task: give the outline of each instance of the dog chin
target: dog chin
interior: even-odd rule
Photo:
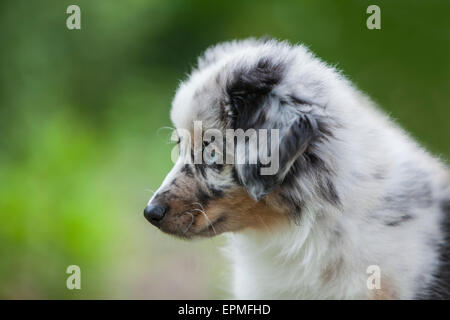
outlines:
[[[191,240],[197,238],[210,238],[220,234],[215,231],[213,227],[209,226],[199,230],[189,230],[185,231],[188,226],[189,225],[178,228],[180,229],[175,230],[171,228],[165,228],[164,226],[160,226],[159,229],[163,232],[170,235],[174,236],[177,238],[187,240]]]

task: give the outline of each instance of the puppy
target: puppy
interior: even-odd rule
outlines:
[[[322,62],[303,46],[270,40],[250,39],[219,44],[206,51],[187,80],[179,86],[172,104],[171,118],[178,132],[191,133],[178,135],[181,152],[175,165],[147,205],[144,214],[149,221],[164,232],[184,238],[205,237],[226,233],[229,238],[229,253],[233,268],[233,292],[237,299],[404,299],[449,298],[450,283],[449,252],[450,211],[450,179],[448,169],[419,146],[335,69]],[[261,169],[267,167],[259,153],[251,160],[249,154],[256,146],[245,139],[235,141],[226,139],[223,150],[215,149],[207,158],[204,152],[207,147],[223,140],[201,138],[201,143],[196,142],[194,125],[200,121],[202,130],[213,129],[221,133],[231,130],[276,130],[279,137],[266,139],[271,146],[276,146],[276,173],[262,174]],[[230,161],[217,161],[218,156],[233,152]]]

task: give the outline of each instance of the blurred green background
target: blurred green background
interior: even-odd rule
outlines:
[[[320,57],[339,68],[427,148],[444,159],[449,159],[450,44],[450,1],[260,1],[102,0],[44,1],[2,0],[0,6],[0,298],[56,298],[69,299],[92,298],[227,298],[229,270],[219,251],[224,242],[224,237],[192,242],[181,241],[160,233],[143,218],[142,211],[149,198],[172,166],[167,132],[158,128],[170,126],[169,111],[171,99],[180,80],[184,79],[198,56],[206,47],[224,40],[266,35],[306,44]],[[65,269],[72,264],[80,265],[82,274],[81,290],[67,291]],[[371,31],[366,28],[366,9],[369,4],[378,4],[381,8],[382,29]],[[72,3],[81,7],[81,30],[67,30],[66,25],[66,9]]]

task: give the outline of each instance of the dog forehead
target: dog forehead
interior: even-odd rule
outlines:
[[[219,107],[222,91],[219,83],[215,79],[217,74],[213,68],[208,70],[196,71],[191,75],[189,79],[181,84],[177,91],[174,99],[172,103],[171,115],[171,119],[176,128],[192,129],[193,121],[214,122],[214,118],[218,117],[218,112],[217,108]]]
[[[294,84],[302,90],[300,97],[308,97],[310,89],[301,87],[299,79],[306,84],[312,82],[314,87],[314,77],[310,78],[307,74],[314,74],[318,66],[311,62],[311,54],[302,46],[292,47],[284,43],[268,42],[252,46],[235,44],[236,48],[229,52],[222,52],[215,61],[212,61],[205,66],[194,70],[186,81],[181,83],[172,102],[171,117],[172,121],[176,128],[192,129],[193,121],[202,121],[205,127],[221,127],[221,104],[227,101],[227,93],[230,86],[235,81],[237,85],[254,80],[256,86],[260,86],[264,79],[258,79],[259,75],[265,76],[273,74],[275,76],[281,65],[285,70],[282,75],[283,85],[279,84],[273,89],[281,96],[297,91],[289,84]],[[295,72],[289,72],[289,69],[295,69]],[[244,72],[250,72],[247,77]],[[270,70],[271,66],[275,70]],[[252,70],[257,71],[252,74]]]
[[[193,120],[202,120],[208,127],[208,124],[213,127],[219,125],[220,111],[219,113],[220,104],[226,99],[226,90],[227,80],[232,79],[236,69],[240,69],[247,64],[250,66],[258,60],[258,53],[261,48],[249,48],[244,46],[238,50],[221,55],[220,59],[211,63],[207,66],[193,71],[187,80],[181,83],[172,102],[171,119],[175,127],[188,129],[192,127]]]

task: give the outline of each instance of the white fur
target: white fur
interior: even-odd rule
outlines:
[[[204,63],[178,91],[173,103],[172,118],[177,127],[188,127],[190,122],[201,114],[204,119],[211,119],[210,125],[214,128],[213,115],[209,110],[212,97],[220,93],[213,80],[219,71],[225,73],[232,70],[235,63],[246,61],[250,63],[259,57],[276,52],[275,56],[290,62],[288,71],[281,83],[273,91],[280,96],[292,93],[316,106],[322,106],[313,112],[329,117],[342,126],[332,131],[336,138],[322,144],[318,152],[336,171],[335,186],[342,205],[339,209],[321,200],[314,194],[314,180],[298,181],[298,189],[289,192],[300,192],[305,204],[300,223],[271,227],[264,231],[247,230],[229,235],[229,255],[232,260],[234,273],[233,290],[237,299],[263,299],[284,298],[307,299],[365,299],[375,297],[375,292],[367,288],[367,266],[376,265],[381,268],[382,288],[391,298],[406,299],[415,298],[431,282],[439,264],[437,248],[429,245],[429,239],[433,238],[438,243],[444,240],[440,225],[442,213],[438,204],[449,195],[449,177],[447,169],[415,143],[408,135],[377,109],[371,101],[363,95],[335,70],[323,63],[302,46],[291,47],[270,41],[264,44],[249,41],[228,43],[208,51]],[[398,226],[387,226],[379,222],[385,215],[387,219],[399,213],[384,207],[384,197],[392,193],[402,181],[409,179],[405,164],[413,165],[411,172],[422,172],[430,184],[432,204],[426,208],[411,208],[414,218]],[[292,108],[279,113],[280,121],[286,121],[299,112],[310,112]],[[193,98],[194,92],[200,88],[206,88],[201,103]],[[380,169],[384,175],[383,179],[375,179],[372,174]],[[332,280],[324,281],[327,268],[332,271]],[[411,178],[410,184],[417,183]],[[377,218],[370,217],[376,212]]]

